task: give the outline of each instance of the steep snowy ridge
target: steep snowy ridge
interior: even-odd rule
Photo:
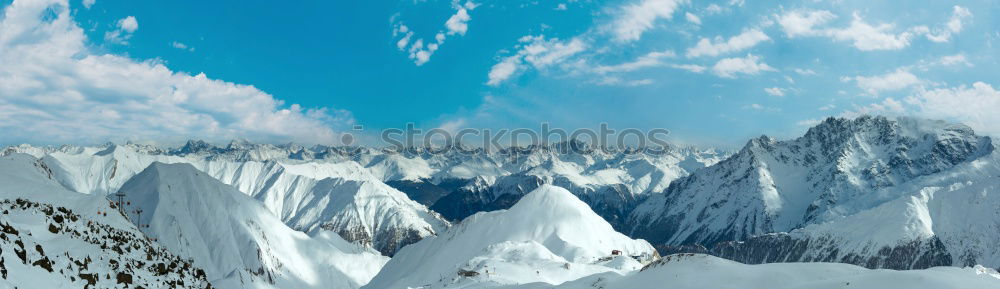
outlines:
[[[169,285],[187,288],[212,288],[203,271],[188,260],[171,253],[164,247],[148,239],[130,223],[102,196],[88,195],[67,191],[54,180],[46,164],[31,156],[23,154],[11,154],[0,158],[0,232],[0,287],[9,288],[114,288],[118,286],[157,288]]]
[[[381,182],[357,163],[350,161],[333,163],[323,162],[293,163],[259,162],[240,163],[222,162],[208,162],[203,169],[227,183],[231,184],[260,201],[287,224],[298,230],[315,234],[321,230],[332,231],[353,242],[358,242],[371,246],[386,255],[392,255],[401,247],[437,233],[447,227],[449,223],[424,206],[411,200],[403,193]]]
[[[657,257],[655,251],[648,242],[633,239],[614,231],[612,227],[585,204],[565,189],[549,185],[544,185],[525,196],[509,209],[475,214],[443,233],[403,248],[365,288],[399,288],[425,286],[456,288],[482,287],[539,282],[557,284],[592,274],[604,272],[626,272],[641,267],[638,261],[626,256],[640,256],[639,260],[648,261]],[[625,256],[611,257],[612,250],[621,250]]]
[[[194,264],[205,269],[208,277],[218,288],[357,288],[366,283],[388,259],[375,252],[359,247],[344,246],[346,242],[328,234],[320,238],[314,238],[289,228],[257,201],[187,164],[172,164],[154,163],[120,188],[143,213],[137,222],[150,225],[146,233],[175,253],[194,260]]]
[[[992,139],[975,135],[969,127],[936,121],[863,116],[856,119],[829,119],[808,131],[805,136],[789,141],[779,141],[766,137],[751,140],[742,150],[728,159],[676,181],[662,194],[654,195],[638,207],[630,217],[629,226],[633,236],[645,238],[655,243],[671,246],[697,244],[709,245],[724,241],[741,240],[757,235],[774,232],[785,232],[811,224],[820,223],[855,214],[903,196],[908,193],[882,189],[901,185],[923,176],[932,175],[985,156],[993,151]]]

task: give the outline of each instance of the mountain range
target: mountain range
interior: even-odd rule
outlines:
[[[963,124],[902,117],[864,116],[853,118],[828,118],[795,139],[753,138],[739,151],[674,146],[662,152],[592,148],[578,141],[487,151],[437,153],[419,148],[396,150],[375,148],[256,144],[238,140],[222,147],[193,139],[177,149],[131,143],[94,146],[12,146],[2,149],[0,197],[15,205],[21,200],[82,213],[91,225],[107,226],[144,243],[134,246],[175,262],[183,274],[132,274],[137,282],[181,282],[227,288],[403,288],[407,287],[492,288],[512,285],[575,288],[587,284],[607,288],[631,288],[626,285],[666,281],[657,272],[689,266],[753,272],[798,272],[789,266],[744,264],[799,262],[837,263],[802,269],[803,277],[826,271],[842,272],[828,280],[877,284],[898,275],[859,268],[903,270],[942,282],[964,277],[974,284],[995,282],[990,268],[1000,268],[1000,195],[1000,154],[992,137],[979,135]],[[37,231],[46,221],[6,215],[1,221],[19,231]],[[23,249],[15,243],[0,242],[8,265]],[[70,289],[85,281],[78,274],[61,273]],[[765,281],[739,274],[754,286],[769,287]],[[108,263],[102,267],[106,276],[123,270]],[[920,270],[939,266],[976,267],[972,269]],[[115,203],[115,193],[125,194],[125,204]],[[44,245],[51,239],[34,237],[31,242]],[[108,253],[103,258],[120,258],[121,252]],[[67,256],[84,256],[67,248]],[[24,270],[33,269],[25,257]]]

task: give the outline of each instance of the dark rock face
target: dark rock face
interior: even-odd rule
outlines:
[[[710,254],[744,263],[751,264],[786,262],[835,262],[852,264],[874,269],[878,268],[899,270],[922,269],[938,266],[961,266],[966,264],[956,263],[942,242],[936,237],[906,243],[890,247],[883,247],[874,252],[863,255],[851,253],[843,253],[838,247],[838,241],[832,238],[812,238],[802,239],[793,237],[786,234],[769,234],[752,238],[745,241],[734,241],[718,243],[710,250]]]
[[[475,192],[467,190],[460,190],[451,193],[438,200],[430,209],[438,213],[447,220],[454,222],[460,221],[478,212],[492,211],[511,208],[524,194],[503,194],[492,200],[487,200],[481,197],[481,195]]]
[[[386,184],[406,194],[411,199],[419,203],[429,207],[435,204],[442,198],[455,191],[460,189],[460,187],[471,180],[453,179],[443,180],[437,184],[432,183],[427,180],[409,181],[411,180],[401,180],[385,181]]]
[[[397,252],[405,246],[420,241],[422,238],[419,231],[403,228],[390,228],[386,230],[379,231],[375,236],[370,235],[366,229],[362,227],[356,227],[340,230],[335,229],[336,227],[331,224],[322,224],[321,228],[325,230],[331,230],[335,232],[347,241],[354,242],[371,247],[378,251],[383,255],[391,257]],[[374,240],[380,240],[375,243]]]

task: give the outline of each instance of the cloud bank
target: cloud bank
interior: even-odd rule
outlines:
[[[4,9],[0,24],[0,86],[0,129],[3,133],[2,143],[28,142],[45,144],[68,143],[93,143],[111,140],[162,141],[178,141],[193,135],[213,141],[240,138],[262,141],[295,141],[307,143],[334,143],[338,136],[333,128],[352,123],[349,112],[323,108],[307,109],[295,104],[290,105],[254,87],[212,79],[203,74],[192,75],[174,71],[156,60],[140,61],[117,55],[96,53],[89,48],[84,32],[72,18],[68,0],[17,0]],[[130,34],[138,30],[136,18],[130,16],[119,21],[115,31]]]

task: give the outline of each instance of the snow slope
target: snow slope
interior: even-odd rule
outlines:
[[[779,289],[784,288],[811,289],[855,288],[906,289],[987,288],[1000,288],[1000,275],[995,270],[980,267],[970,268],[941,267],[922,270],[901,271],[887,270],[872,270],[852,265],[828,263],[799,263],[747,265],[706,255],[696,254],[685,254],[668,256],[638,272],[624,276],[614,273],[608,273],[586,277],[554,287],[543,284],[533,284],[516,288],[527,288],[590,289],[594,288],[617,289],[648,288],[700,288]]]
[[[144,211],[137,221],[149,225],[145,232],[175,253],[194,260],[194,264],[205,269],[207,276],[218,288],[357,288],[366,283],[388,259],[366,248],[351,245],[335,236],[327,235],[315,238],[289,228],[257,201],[188,164],[153,163],[121,187],[135,207]]]
[[[642,255],[644,260],[654,259],[655,251],[646,241],[631,239],[613,230],[611,226],[585,204],[563,188],[547,185],[543,185],[523,198],[509,209],[475,214],[440,235],[425,239],[401,250],[365,288],[401,288],[423,286],[458,288],[478,287],[537,282],[557,284],[592,274],[611,271],[622,272],[636,269],[642,266],[630,257],[608,258],[613,250],[621,250],[626,255]],[[458,275],[461,270],[476,272],[476,276],[463,277]]]
[[[103,196],[87,195],[68,191],[53,179],[51,172],[44,162],[25,154],[11,154],[0,158],[0,232],[0,288],[115,288],[121,286],[160,288],[177,285],[186,288],[211,288],[203,270],[198,268],[186,259],[173,254],[162,246],[148,239],[122,216]]]

